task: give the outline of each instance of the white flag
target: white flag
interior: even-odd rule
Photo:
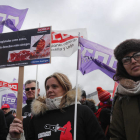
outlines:
[[[72,55],[78,48],[78,35],[80,32],[80,36],[86,39],[87,39],[87,33],[86,28],[78,28],[80,29],[64,30],[56,30],[52,31],[52,37],[51,52],[51,56],[54,57],[68,57]]]

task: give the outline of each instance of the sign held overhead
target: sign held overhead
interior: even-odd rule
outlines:
[[[0,34],[0,68],[12,67],[21,66],[32,65],[39,64],[43,64],[50,63],[51,55],[50,56],[51,36],[51,27],[41,27],[43,28],[39,28],[33,29],[20,31],[8,33]]]

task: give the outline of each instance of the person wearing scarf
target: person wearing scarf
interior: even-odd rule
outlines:
[[[32,110],[32,116],[33,116],[30,122],[30,131],[28,134],[28,139],[25,139],[28,140],[73,140],[74,132],[74,118],[75,98],[76,92],[75,88],[73,89],[72,90],[72,85],[67,76],[61,73],[54,73],[54,74],[46,78],[45,82],[46,96],[47,97],[39,97],[33,101],[31,106]],[[80,88],[78,88],[77,105],[77,127],[76,140],[104,140],[106,139],[104,134],[94,114],[91,109],[86,106],[81,105],[79,101],[80,100],[81,92]],[[21,133],[21,137],[20,140],[25,140],[23,133],[22,124],[20,120],[16,118],[10,127],[10,133],[8,136],[7,140],[12,140],[12,139],[16,140],[15,136],[16,138],[15,132],[17,133]]]
[[[112,117],[110,127],[110,140],[140,140],[140,40],[138,39],[130,39],[123,42],[116,47],[114,51],[114,54],[117,60],[118,60],[116,73],[114,76],[114,80],[119,82],[119,84],[116,91],[113,103]]]

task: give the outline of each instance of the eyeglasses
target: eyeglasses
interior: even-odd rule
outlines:
[[[131,63],[131,58],[133,58],[137,61],[140,60],[140,52],[136,52],[138,53],[135,53],[131,56],[124,57],[122,60],[122,63],[125,65],[127,65]]]
[[[30,88],[26,88],[25,91],[29,91],[31,88],[31,90],[35,90],[36,88],[37,87],[32,87]]]

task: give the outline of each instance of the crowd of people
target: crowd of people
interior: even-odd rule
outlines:
[[[77,120],[76,139],[79,140],[139,140],[140,138],[140,98],[140,39],[130,39],[121,43],[116,47],[114,51],[114,55],[117,60],[117,66],[116,73],[113,79],[119,83],[117,89],[113,98],[111,98],[111,94],[107,91],[100,87],[97,87],[97,91],[99,100],[99,102],[96,108],[94,100],[86,98],[86,91],[82,90],[78,87],[77,104]],[[72,84],[66,75],[61,73],[57,72],[47,77],[44,83],[45,88],[46,92],[46,96],[39,96],[40,90],[38,81],[36,86],[36,80],[30,80],[26,81],[25,86],[25,90],[27,98],[27,105],[23,107],[22,112],[23,120],[24,121],[20,120],[10,113],[10,107],[8,104],[4,104],[1,108],[0,113],[0,140],[52,140],[56,139],[61,140],[73,140],[74,132],[74,117],[75,101],[76,89],[72,88]],[[35,100],[35,90],[37,88],[37,97]],[[20,138],[17,138],[17,134],[20,134]]]

